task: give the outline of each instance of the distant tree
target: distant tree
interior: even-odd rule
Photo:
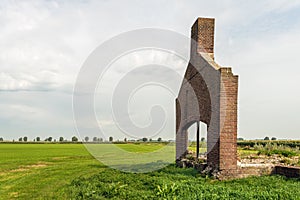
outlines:
[[[49,142],[52,142],[52,139],[54,138],[50,137],[48,139]]]
[[[113,137],[111,135],[109,138],[109,142],[113,142]]]
[[[143,138],[142,139],[143,142],[147,142],[149,140],[145,137]]]
[[[159,137],[157,140],[159,142],[163,141],[161,140],[163,139]]]
[[[152,138],[150,138],[149,140],[151,143],[152,139]]]
[[[1,136],[0,141],[4,141],[2,137]]]
[[[22,137],[17,140],[21,142],[23,139]]]
[[[201,139],[201,142],[204,142],[205,140],[205,138],[203,136]]]
[[[88,142],[89,141],[89,137],[87,136],[84,138],[85,142]]]
[[[93,137],[93,142],[99,141],[98,140],[98,138],[97,137]]]
[[[272,138],[270,139],[274,141],[278,139],[276,137],[272,137]]]
[[[26,142],[27,142],[28,138],[26,135],[24,138],[23,136],[23,141]]]
[[[271,139],[267,136],[263,139],[265,140],[269,140]]]
[[[39,142],[40,141],[40,137],[36,137],[36,141]]]
[[[243,141],[245,139],[243,138],[237,138],[238,141]]]
[[[98,138],[99,143],[100,142],[103,142],[103,138]]]
[[[78,140],[79,139],[75,136],[73,136],[71,140],[73,141],[71,142],[77,142]]]
[[[124,138],[124,142],[127,142],[127,138]]]
[[[63,137],[59,137],[59,142],[63,142],[64,140],[64,138]]]

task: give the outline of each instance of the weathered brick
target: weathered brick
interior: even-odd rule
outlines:
[[[208,128],[207,132],[208,160],[208,164],[214,168],[220,170],[236,170],[237,160],[237,115],[238,81],[238,76],[234,75],[230,67],[220,67],[214,60],[214,19],[204,18],[198,18],[192,28],[191,39],[192,37],[191,48],[191,56],[179,94],[176,100],[176,158],[180,157],[186,152],[187,148],[188,135],[187,130],[194,122],[201,121],[206,123]]]

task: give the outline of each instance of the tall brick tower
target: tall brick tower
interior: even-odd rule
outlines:
[[[197,52],[202,53],[206,53],[212,56],[213,59],[214,49],[214,27],[215,21],[214,19],[206,18],[198,18],[195,22],[192,27],[191,33],[191,37],[195,42]],[[192,49],[193,52],[196,49]]]
[[[186,153],[188,146],[188,129],[192,124],[202,122],[207,123],[207,164],[215,170],[233,173],[237,170],[237,112],[238,90],[238,76],[233,74],[231,68],[225,67],[220,67],[214,60],[214,32],[215,20],[210,18],[198,18],[192,27],[191,36],[191,56],[176,102],[176,158],[178,159]]]

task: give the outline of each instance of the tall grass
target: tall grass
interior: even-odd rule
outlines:
[[[296,155],[300,154],[299,147],[292,148],[288,146],[282,145],[277,145],[277,143],[268,143],[265,145],[259,144],[255,144],[253,148],[258,151],[258,155],[262,154],[265,155],[270,156],[275,154],[285,156],[283,157],[287,157],[298,156]]]
[[[300,193],[300,181],[296,179],[288,179],[278,176],[251,177],[244,179],[225,181],[218,181],[202,177],[193,169],[187,169],[177,168],[173,165],[161,170],[145,174],[140,174],[124,173],[108,168],[97,175],[87,178],[78,178],[72,182],[70,187],[72,199],[185,199],[260,199],[299,199]]]

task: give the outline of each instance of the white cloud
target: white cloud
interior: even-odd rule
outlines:
[[[60,89],[59,86],[60,85],[56,73],[51,71],[41,71],[34,74],[24,73],[20,73],[10,74],[2,72],[0,74],[0,91],[49,91],[57,89]]]
[[[240,135],[251,138],[255,132],[255,137],[260,136],[265,130],[279,137],[285,137],[284,130],[291,133],[287,136],[297,138],[297,132],[300,128],[296,121],[299,110],[299,97],[295,91],[300,79],[298,75],[300,72],[297,52],[300,47],[299,38],[300,28],[299,11],[300,2],[287,0],[247,1],[235,1],[231,0],[217,1],[148,1],[78,1],[30,1],[0,1],[0,76],[1,104],[5,112],[1,112],[0,120],[12,125],[1,126],[0,133],[14,134],[9,137],[17,137],[22,134],[23,128],[35,134],[40,131],[49,134],[67,131],[69,135],[75,134],[72,124],[71,92],[77,73],[87,56],[102,42],[122,32],[145,27],[155,27],[173,30],[189,36],[190,32],[190,27],[198,16],[216,17],[216,58],[220,65],[231,65],[236,73],[240,75]],[[150,55],[136,55],[121,64],[123,68],[116,69],[112,73],[118,79],[118,74],[130,69],[126,67],[146,63],[152,59],[163,61],[164,58],[179,72],[184,73],[176,59],[157,54]],[[43,117],[31,119],[36,123],[24,123],[27,117],[26,111],[38,109]],[[15,118],[6,113],[15,113]],[[265,123],[258,123],[257,117]],[[68,93],[62,96],[61,91]],[[275,117],[273,116],[285,116],[285,118]],[[42,94],[36,91],[44,91]]]

